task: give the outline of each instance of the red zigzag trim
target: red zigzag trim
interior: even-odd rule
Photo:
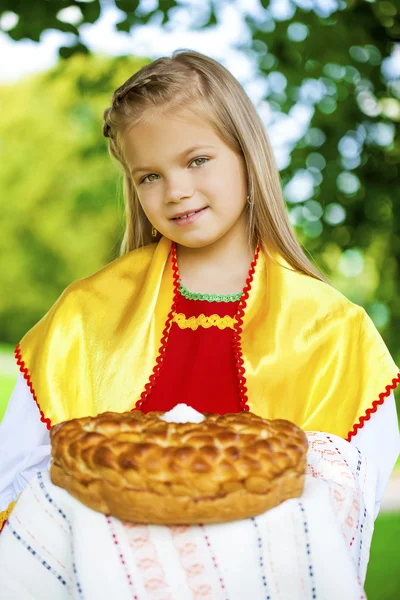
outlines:
[[[26,381],[34,399],[37,406],[39,410],[42,422],[46,424],[47,429],[50,430],[52,426],[49,418],[46,418],[43,412],[40,407],[33,387],[28,369],[25,364],[22,358],[21,353],[20,344],[18,344],[15,349],[14,353],[16,360],[18,366]]]
[[[153,367],[153,372],[150,376],[149,382],[145,386],[145,388],[136,404],[134,409],[142,410],[147,398],[151,391],[160,372],[166,350],[169,333],[179,294],[178,292],[179,286],[179,277],[176,252],[176,243],[172,242],[172,265],[173,273],[174,295],[171,309],[168,315],[166,323],[162,335],[161,344],[154,368]]]
[[[237,369],[240,398],[240,404],[242,411],[249,412],[250,409],[247,403],[248,402],[245,371],[243,356],[241,345],[241,338],[244,314],[255,271],[255,267],[257,262],[260,250],[260,242],[259,240],[256,250],[248,275],[241,299],[240,299],[236,316],[235,330],[233,336],[233,348]]]
[[[384,403],[385,398],[387,398],[400,382],[400,370],[398,374],[392,381],[392,384],[386,385],[386,391],[379,394],[379,400],[375,400],[372,404],[372,408],[367,409],[365,416],[361,416],[358,423],[354,425],[352,430],[348,434],[346,440],[350,442],[351,438],[355,436],[359,430],[364,426],[365,421],[368,421],[373,413],[377,411],[378,407]]]

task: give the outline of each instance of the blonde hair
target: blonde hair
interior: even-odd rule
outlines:
[[[123,135],[126,130],[143,119],[146,111],[151,108],[160,108],[165,111],[182,107],[201,111],[221,138],[236,152],[244,157],[248,181],[248,190],[251,200],[247,207],[249,241],[254,248],[259,238],[264,252],[274,251],[279,253],[293,269],[328,283],[326,279],[308,259],[296,238],[290,223],[282,193],[279,174],[269,140],[262,122],[254,106],[242,87],[232,74],[218,62],[198,52],[189,50],[176,50],[171,57],[162,57],[141,68],[114,92],[111,106],[104,111],[103,135],[109,139],[109,153],[122,165],[124,181],[123,187],[126,216],[126,228],[121,247],[121,255],[155,241],[161,236],[152,237],[152,227],[143,210],[124,154]]]

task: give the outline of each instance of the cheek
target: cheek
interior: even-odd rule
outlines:
[[[147,202],[146,201],[142,201],[142,199],[139,199],[142,209],[145,215],[150,222],[150,223],[155,224],[157,220],[157,211],[155,211],[153,207]]]
[[[209,173],[204,179],[204,185],[203,190],[214,203],[216,209],[220,206],[225,211],[227,208],[234,212],[241,211],[245,205],[245,190],[242,179],[241,172],[238,165],[230,163],[223,166],[217,172]]]
[[[195,185],[199,191],[206,195],[212,200],[217,201],[224,195],[226,190],[228,177],[225,174],[224,170],[220,168],[210,168],[197,176]]]
[[[144,192],[139,193],[139,200],[144,212],[148,217],[158,213],[159,211],[159,203],[160,203],[158,198],[159,194],[156,193],[152,190],[147,190]]]
[[[212,184],[214,188],[225,195],[235,193],[235,197],[242,195],[243,187],[243,183],[246,178],[243,172],[243,166],[236,156],[225,156],[219,163],[217,168],[213,168],[208,171],[207,178]]]

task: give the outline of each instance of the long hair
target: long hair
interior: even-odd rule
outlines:
[[[201,112],[224,142],[234,151],[243,156],[246,165],[250,203],[246,206],[249,242],[254,248],[259,238],[265,252],[271,256],[269,251],[278,252],[293,269],[325,282],[330,283],[308,259],[300,245],[291,226],[282,193],[280,179],[272,149],[263,124],[254,106],[242,87],[232,74],[218,62],[196,51],[181,49],[175,51],[171,57],[162,57],[141,68],[114,92],[111,106],[104,111],[103,135],[109,139],[109,153],[123,166],[123,188],[126,216],[126,228],[121,247],[121,255],[156,241],[160,236],[152,237],[152,227],[143,210],[124,154],[123,133],[142,119],[149,108],[160,108],[166,111],[187,107]]]

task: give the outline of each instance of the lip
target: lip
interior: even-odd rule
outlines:
[[[198,212],[202,210],[202,208],[200,209],[193,209],[180,212],[181,213],[177,213],[170,219],[175,219],[175,218],[183,216],[192,212]],[[204,206],[203,208],[205,208]]]
[[[200,209],[193,215],[184,219],[177,219],[175,218],[171,219],[176,225],[180,226],[184,226],[189,225],[193,223],[198,220],[201,216],[207,209],[209,207],[205,207],[201,209]],[[187,214],[187,212],[193,212],[191,211],[187,211],[179,214],[182,215]],[[176,217],[178,216],[180,215],[176,215]]]

